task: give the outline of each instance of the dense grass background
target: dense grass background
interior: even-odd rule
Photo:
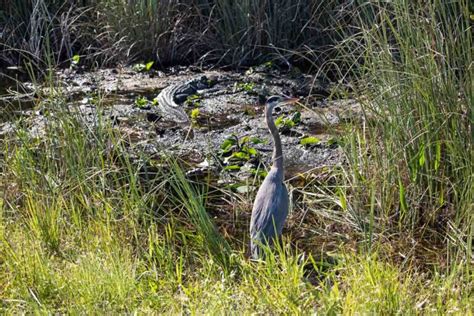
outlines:
[[[354,201],[353,210],[364,208],[362,203],[370,206],[361,218],[374,217],[384,229],[397,227],[397,231],[425,237],[433,242],[446,241],[458,251],[463,260],[472,260],[472,249],[471,244],[474,194],[473,179],[473,77],[473,47],[467,3],[436,1],[430,4],[419,5],[396,2],[379,7],[376,15],[371,16],[372,8],[361,7],[359,15],[361,34],[348,39],[360,41],[356,52],[349,42],[350,53],[363,56],[364,63],[356,70],[358,74],[357,89],[365,111],[365,123],[357,127],[348,144],[350,167],[347,178]]]
[[[79,53],[88,64],[110,65],[140,60],[156,60],[162,65],[182,63],[200,62],[234,66],[255,64],[274,59],[286,64],[290,61],[304,60],[306,56],[313,56],[310,61],[315,62],[313,53],[317,52],[321,62],[328,60],[327,46],[336,40],[337,28],[333,26],[341,22],[342,13],[351,2],[334,0],[317,3],[313,1],[270,1],[266,0],[233,2],[223,0],[209,1],[205,0],[193,1],[106,0],[102,1],[58,1],[50,0],[30,1],[6,1],[0,12],[0,25],[3,30],[0,39],[4,44],[0,58],[9,63],[15,64],[22,60],[34,59],[38,62],[45,60],[45,53],[49,53],[58,64]]]
[[[328,1],[318,5],[313,1],[80,1],[2,1],[0,20],[1,59],[6,66],[29,63],[46,74],[57,66],[68,65],[73,54],[82,54],[81,62],[92,67],[152,59],[162,64],[209,62],[237,67],[275,59],[279,65],[298,64],[342,80],[351,80],[352,89],[346,96],[357,99],[363,106],[363,121],[350,124],[341,142],[347,157],[346,164],[296,188],[295,212],[307,213],[304,226],[288,224],[288,238],[274,252],[269,251],[266,262],[250,262],[245,258],[247,226],[238,224],[248,214],[253,197],[186,180],[179,161],[164,157],[152,177],[142,174],[150,163],[147,158],[131,161],[123,138],[97,114],[97,124],[91,129],[75,111],[69,111],[62,96],[38,96],[49,122],[44,137],[34,137],[26,132],[31,127],[19,120],[15,137],[1,138],[0,211],[0,309],[6,312],[170,312],[301,313],[313,311],[330,314],[472,314],[473,296],[473,137],[473,77],[472,9],[468,1],[379,1]],[[230,201],[239,211],[226,219],[210,218],[215,199]],[[228,236],[224,228],[230,219],[237,228],[234,236]],[[317,232],[317,238],[301,239],[308,232]],[[46,84],[57,85],[50,76]]]

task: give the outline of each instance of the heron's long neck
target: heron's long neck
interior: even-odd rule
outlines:
[[[274,141],[274,146],[272,159],[273,161],[273,167],[274,167],[279,170],[283,171],[283,159],[281,141],[278,130],[274,122],[272,115],[273,106],[272,106],[268,104],[267,103],[265,116],[267,125],[273,137]]]

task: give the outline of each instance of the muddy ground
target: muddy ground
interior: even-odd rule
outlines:
[[[3,84],[2,90],[21,91],[17,97],[4,97],[0,104],[2,111],[0,127],[0,134],[12,133],[15,129],[15,118],[22,117],[22,123],[30,127],[30,133],[36,137],[41,137],[48,122],[45,112],[44,96],[59,95],[67,100],[68,109],[79,113],[87,124],[96,124],[99,116],[111,123],[127,143],[132,156],[157,158],[163,155],[179,157],[190,163],[188,173],[197,175],[211,172],[219,176],[223,181],[254,176],[269,166],[273,142],[265,124],[263,113],[265,98],[274,94],[300,97],[302,105],[277,108],[274,114],[275,119],[279,118],[287,178],[318,167],[338,165],[343,160],[338,137],[348,123],[360,114],[357,103],[351,100],[331,100],[330,96],[338,87],[296,71],[283,72],[264,66],[241,72],[229,72],[218,70],[201,70],[194,68],[176,67],[165,72],[155,70],[142,72],[130,68],[104,69],[91,72],[85,72],[69,69],[58,72],[55,86],[35,87],[31,84]],[[180,104],[191,119],[191,124],[179,124],[163,116],[154,99],[162,89],[171,84],[180,83],[203,75],[213,82],[212,88],[200,90]]]

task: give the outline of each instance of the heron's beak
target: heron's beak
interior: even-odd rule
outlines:
[[[291,104],[297,103],[299,100],[299,98],[286,98],[286,99],[280,102],[280,104],[286,105]]]

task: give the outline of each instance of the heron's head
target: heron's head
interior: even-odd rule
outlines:
[[[267,100],[267,106],[272,109],[276,106],[279,105],[284,105],[293,104],[299,101],[299,99],[297,98],[293,98],[282,96],[270,96]]]

